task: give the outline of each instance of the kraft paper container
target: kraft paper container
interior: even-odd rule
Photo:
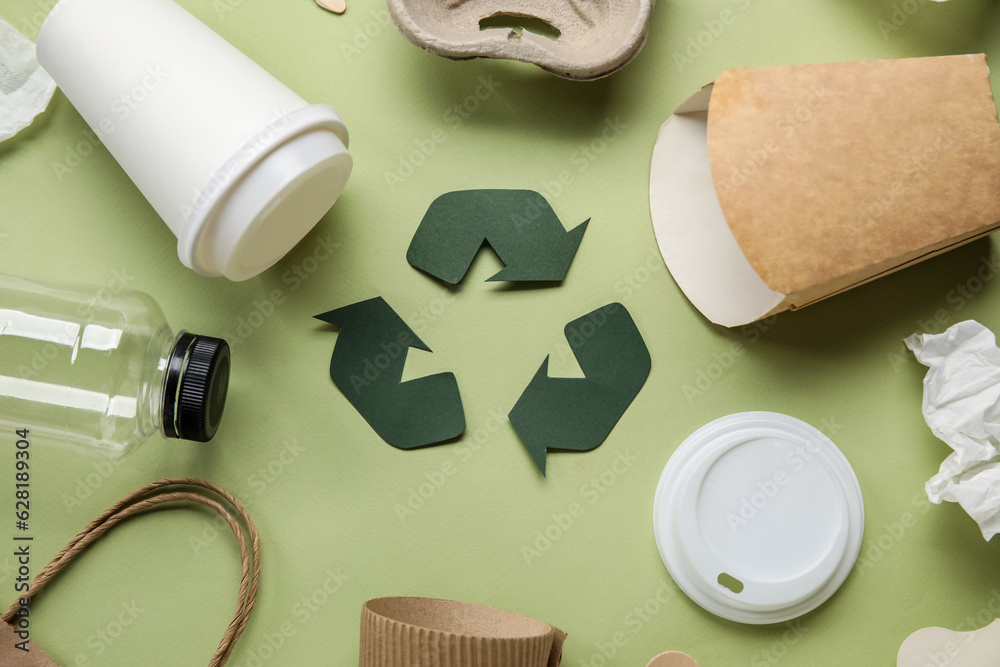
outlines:
[[[785,310],[798,309],[994,232],[1000,222],[1000,131],[984,54],[925,58],[726,70],[718,79],[684,102],[662,126],[653,152],[650,181],[650,208],[656,239],[671,274],[692,303],[713,323],[736,327]]]
[[[411,597],[391,597],[369,600],[362,609],[360,667],[557,667],[561,660],[562,645],[566,635],[547,623],[498,609],[454,601]]]

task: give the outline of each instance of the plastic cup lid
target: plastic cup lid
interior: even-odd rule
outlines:
[[[860,551],[864,521],[863,501],[858,481],[848,461],[832,441],[817,429],[790,416],[767,412],[749,412],[730,415],[709,423],[687,438],[668,461],[658,484],[653,507],[654,534],[660,555],[674,581],[697,604],[722,618],[750,624],[780,623],[797,617],[821,605],[840,587],[852,569]]]
[[[224,275],[235,282],[258,275],[278,261],[309,232],[339,197],[351,173],[353,162],[347,149],[348,139],[347,129],[336,110],[326,104],[314,104],[282,116],[250,140],[219,171],[200,195],[178,238],[178,253],[183,263],[206,277]]]

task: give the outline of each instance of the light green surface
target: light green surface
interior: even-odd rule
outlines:
[[[932,436],[919,414],[923,370],[900,342],[910,333],[971,317],[1000,330],[1000,281],[989,281],[968,298],[961,293],[996,242],[983,241],[744,333],[713,327],[686,302],[655,252],[647,201],[649,158],[658,127],[680,101],[728,67],[984,52],[1000,63],[999,9],[992,0],[909,1],[899,30],[883,36],[878,21],[892,21],[894,4],[864,0],[679,0],[657,3],[646,48],[626,69],[594,84],[563,81],[523,64],[490,61],[450,62],[416,49],[397,34],[379,0],[353,0],[344,16],[329,15],[309,1],[183,0],[182,4],[310,101],[333,103],[349,125],[356,169],[341,199],[310,236],[268,273],[242,284],[201,278],[178,263],[174,238],[103,148],[89,149],[87,127],[60,92],[37,125],[0,147],[0,262],[7,273],[69,277],[114,289],[117,279],[155,295],[175,326],[234,339],[232,396],[220,434],[210,446],[153,441],[104,477],[90,460],[37,450],[34,471],[35,572],[93,517],[127,492],[163,476],[199,475],[246,496],[263,537],[264,570],[257,610],[230,664],[245,667],[289,629],[266,665],[351,665],[357,661],[360,607],[365,599],[385,595],[427,595],[490,604],[549,621],[569,633],[564,666],[605,665],[599,650],[618,632],[628,640],[609,664],[637,666],[667,648],[688,651],[706,667],[736,665],[892,665],[903,638],[925,625],[958,626],[1000,602],[997,551],[957,505],[929,506],[921,490],[949,450]],[[828,429],[857,472],[868,512],[861,563],[837,595],[795,627],[750,627],[722,621],[699,609],[676,589],[661,563],[652,538],[651,507],[655,485],[670,454],[687,435],[715,417],[752,408],[783,412]],[[239,579],[235,541],[213,529],[207,514],[191,509],[131,520],[84,555],[33,608],[33,635],[64,664],[205,665],[230,618]],[[561,334],[564,323],[615,299],[626,305],[646,339],[654,362],[648,382],[604,446],[587,454],[552,454],[543,480],[508,423],[500,423],[547,353],[555,370],[574,371]],[[327,368],[335,336],[312,315],[380,294],[393,304],[434,353],[411,352],[405,377],[453,370],[462,390],[469,430],[459,443],[406,453],[384,444],[331,383]],[[593,218],[566,280],[558,289],[517,289],[482,282],[501,267],[485,253],[454,293],[406,264],[406,247],[429,202],[446,191],[482,187],[535,189],[545,194],[566,225]],[[573,502],[584,511],[538,558],[524,552]],[[43,13],[44,0],[0,0],[0,16],[19,27]],[[445,138],[410,176],[390,188],[385,175],[434,137]],[[13,523],[12,462],[0,455],[0,513]],[[133,601],[143,611],[109,646],[99,637]],[[396,510],[431,479],[439,482],[422,507],[401,519]],[[0,549],[0,598],[13,599],[12,557]],[[88,154],[59,179],[54,168],[82,141]],[[699,38],[706,45],[679,69],[674,57]],[[635,462],[609,485],[612,464],[623,453]],[[707,28],[728,8],[735,19],[714,36]],[[346,579],[334,594],[322,593],[330,572]],[[583,152],[603,136],[614,139],[601,154]],[[258,324],[243,341],[236,334],[248,319]],[[300,601],[311,595],[326,602],[310,610]],[[0,545],[14,527],[0,524]]]

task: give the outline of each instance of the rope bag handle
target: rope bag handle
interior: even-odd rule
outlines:
[[[209,662],[209,667],[222,667],[228,660],[239,638],[247,624],[257,596],[260,576],[260,548],[258,532],[242,504],[228,491],[207,481],[191,478],[161,479],[128,495],[95,519],[50,561],[36,577],[27,591],[21,597],[30,599],[39,592],[80,552],[126,518],[162,504],[182,502],[195,502],[213,509],[223,517],[239,541],[242,569],[239,596],[234,615],[218,648]],[[204,494],[204,490],[211,491],[227,501],[246,525],[246,534],[237,519],[218,501]],[[4,622],[10,623],[21,606],[19,598],[2,616]],[[176,486],[197,487],[199,491],[169,489]],[[251,540],[248,548],[247,534]]]

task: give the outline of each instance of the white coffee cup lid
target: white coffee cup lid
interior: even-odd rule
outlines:
[[[235,282],[258,275],[278,261],[309,232],[339,197],[351,173],[353,162],[348,150],[348,132],[338,112],[326,104],[313,104],[278,118],[233,155],[212,179],[199,198],[178,238],[178,253],[183,263],[205,276],[224,275]]]
[[[660,555],[674,581],[697,604],[722,618],[750,624],[781,623],[809,612],[831,597],[851,572],[860,550],[864,523],[863,499],[857,479],[845,456],[827,436],[809,424],[783,414],[767,412],[748,412],[725,416],[702,427],[684,441],[669,460],[660,479],[654,499],[654,534]]]

